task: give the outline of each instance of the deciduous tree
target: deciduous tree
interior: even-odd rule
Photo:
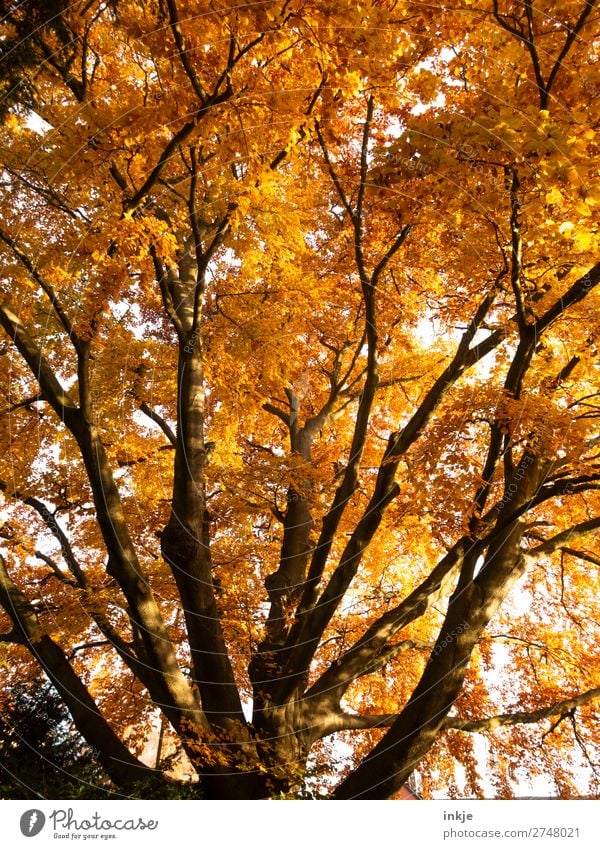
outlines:
[[[2,387],[0,488],[4,498],[0,573],[2,700],[7,702],[17,682],[45,672],[118,794],[133,794],[147,781],[158,794],[187,774],[204,798],[261,798],[310,794],[359,799],[392,797],[416,770],[422,794],[513,796],[521,782],[545,776],[562,796],[597,792],[598,560],[593,541],[600,526],[596,364],[598,337],[598,14],[596,0],[453,2],[435,7],[402,0],[337,3],[321,0],[172,0],[2,3],[1,260]]]

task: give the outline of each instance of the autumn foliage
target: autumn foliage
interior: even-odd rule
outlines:
[[[231,0],[102,0],[5,3],[0,31],[0,240],[1,410],[0,706],[8,717],[20,682],[49,678],[115,795],[190,793],[209,798],[389,798],[412,777],[422,795],[511,797],[544,786],[544,795],[597,795],[599,662],[597,533],[600,525],[597,367],[600,21],[596,0],[454,0],[439,6],[404,0],[276,0],[247,4]]]

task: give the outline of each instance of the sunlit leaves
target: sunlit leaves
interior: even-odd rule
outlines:
[[[346,568],[345,551],[358,538],[357,573],[318,638],[310,668],[295,671],[309,687],[336,665],[378,619],[401,605],[463,536],[477,546],[512,497],[511,478],[525,450],[546,463],[545,495],[524,514],[518,558],[558,533],[597,516],[597,299],[589,272],[597,256],[597,77],[591,27],[577,40],[543,92],[579,4],[568,0],[532,24],[539,59],[491,14],[493,4],[450,3],[440,10],[409,2],[146,3],[123,0],[117,4],[94,3],[65,11],[79,61],[69,63],[58,29],[40,30],[37,67],[22,63],[28,84],[20,109],[11,106],[2,127],[2,288],[48,364],[88,418],[70,431],[39,396],[38,376],[6,338],[0,412],[3,548],[24,591],[37,606],[42,629],[60,644],[120,733],[139,751],[160,722],[147,688],[116,658],[102,627],[140,650],[132,615],[109,559],[80,443],[88,425],[105,451],[144,578],[155,592],[177,660],[188,674],[192,659],[180,594],[161,547],[173,501],[175,447],[183,445],[187,410],[177,406],[188,363],[202,362],[202,382],[188,406],[201,410],[201,439],[184,461],[200,471],[192,489],[212,559],[209,586],[245,708],[252,702],[249,661],[262,661],[274,627],[269,614],[281,604],[280,626],[289,637],[305,614],[296,607],[304,587],[285,585],[285,565],[304,550],[307,565],[344,480],[343,509],[315,593]],[[597,573],[591,538],[540,558],[479,638],[454,713],[468,720],[551,704],[597,681]],[[583,750],[566,722],[553,729],[487,731],[483,745],[457,731],[443,732],[419,766],[423,794],[510,796],[522,782],[553,770],[558,791],[571,796]],[[429,594],[409,624],[390,635],[388,661],[349,680],[339,708],[354,715],[401,713],[418,683],[442,626],[457,576],[452,572],[441,589]],[[372,730],[313,745],[314,787],[328,793],[334,780],[323,768],[338,757],[341,774],[361,759],[385,732]],[[382,461],[390,434],[417,428],[397,464],[395,497],[364,512],[393,457]],[[77,585],[52,521],[63,529],[91,586]],[[289,547],[291,509],[300,504],[310,515],[302,545]],[[298,780],[303,720],[291,727],[290,784]],[[281,740],[286,735],[259,710],[251,733]],[[501,19],[525,27],[523,4],[498,3]],[[484,298],[490,305],[467,342],[468,359],[455,358]],[[352,450],[358,412],[372,387],[368,422]],[[278,634],[264,681],[254,688],[257,703],[278,666]],[[581,739],[591,746],[593,711],[581,706]],[[556,307],[578,279],[585,290],[568,308]],[[356,530],[375,516],[379,523],[364,548]],[[42,498],[53,520],[31,512],[26,497]],[[297,718],[302,709],[301,689],[282,709]],[[187,752],[207,758],[211,747],[199,736]],[[272,768],[264,754],[247,763],[261,776]],[[23,664],[23,649],[13,646],[4,653]],[[571,477],[591,485],[560,488]],[[528,332],[534,337],[527,358],[522,356]],[[360,456],[355,480],[347,471]],[[15,673],[3,668],[7,688]]]

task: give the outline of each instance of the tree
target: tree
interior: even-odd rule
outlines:
[[[598,698],[597,557],[592,546],[600,524],[596,372],[599,263],[595,222],[598,107],[597,3],[449,2],[442,9],[401,0],[340,4],[322,0],[87,2],[3,3],[4,112],[1,221],[3,362],[3,554],[0,565],[4,694],[42,669],[119,794],[129,794],[145,779],[170,793],[182,774],[141,754],[159,726],[197,780],[197,792],[208,798],[262,798],[311,793],[339,798],[385,798],[394,795],[417,769],[422,793],[511,796],[521,780],[550,775],[560,796],[597,791],[594,701]]]

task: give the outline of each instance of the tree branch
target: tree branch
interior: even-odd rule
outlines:
[[[4,415],[15,411],[22,408],[27,408],[31,413],[30,405],[44,400],[44,398],[39,394],[34,395],[12,404],[0,413],[0,415]]]
[[[355,730],[370,730],[378,728],[390,727],[397,718],[398,714],[366,715],[355,715],[341,712],[337,715],[332,723],[335,727],[327,726],[327,730],[319,736],[325,736],[342,731]]]
[[[600,567],[600,558],[588,552],[577,550],[572,548],[568,546],[562,546],[562,551],[574,557],[593,564]]]
[[[162,416],[150,408],[146,401],[142,401],[139,407],[140,411],[144,413],[149,418],[159,426],[169,441],[171,445],[176,446],[176,436],[172,429]]]
[[[70,712],[77,728],[91,748],[97,750],[100,762],[118,786],[130,786],[143,778],[147,768],[133,756],[107,723],[87,689],[75,673],[61,648],[44,631],[39,622],[35,609],[11,578],[8,572],[4,558],[0,555],[0,604],[11,619],[20,642],[26,646],[55,686]]]
[[[520,183],[516,169],[511,167],[506,167],[505,172],[510,180],[510,204],[511,212],[510,216],[511,246],[510,281],[515,299],[517,320],[521,338],[528,334],[528,318],[521,285],[522,265],[522,242],[520,220],[521,205],[518,192],[520,187]]]
[[[69,539],[59,524],[55,516],[45,504],[37,498],[26,495],[18,490],[11,490],[5,481],[0,480],[0,490],[10,497],[16,498],[26,505],[34,509],[39,515],[46,526],[57,540],[66,563],[78,586],[84,589],[88,589],[89,585],[85,574],[82,570],[72,549]]]
[[[289,428],[291,424],[290,415],[286,413],[277,407],[269,403],[265,403],[262,405],[262,409],[271,414],[277,417]]]
[[[184,331],[182,323],[174,303],[173,288],[171,277],[172,272],[162,264],[156,252],[155,248],[151,244],[150,249],[150,254],[152,258],[155,272],[155,276],[158,284],[164,309],[172,324],[175,330],[180,343],[184,342]]]
[[[352,217],[354,224],[359,229],[358,236],[358,243],[362,242],[363,209],[365,194],[367,186],[368,167],[369,157],[369,145],[374,109],[374,96],[370,95],[367,101],[367,112],[363,128],[363,134],[361,147],[360,164],[360,173],[358,193],[355,211]]]
[[[150,172],[144,182],[131,198],[125,200],[123,206],[125,215],[132,215],[142,204],[146,197],[156,184],[161,176],[167,164],[180,145],[187,140],[198,125],[203,112],[198,112],[193,118],[185,123],[171,138],[162,151],[155,166]]]
[[[338,175],[334,167],[330,157],[328,148],[321,130],[320,123],[315,120],[315,129],[327,169],[343,207],[351,220],[354,218],[354,211],[342,186]]]
[[[40,582],[40,586],[43,586],[51,577],[55,577],[59,581],[64,584],[73,588],[77,588],[78,584],[76,580],[68,576],[68,574],[62,571],[53,558],[36,549],[35,556],[47,565],[48,565],[52,571]]]
[[[366,548],[370,543],[382,520],[386,509],[400,491],[394,477],[401,458],[419,435],[441,401],[446,391],[470,365],[487,352],[487,347],[482,343],[477,349],[477,356],[469,346],[493,302],[495,294],[492,290],[483,299],[463,336],[451,363],[433,385],[419,407],[401,433],[395,432],[390,435],[387,447],[380,465],[372,496],[344,551],[339,563],[322,595],[316,601],[316,589],[323,572],[344,507],[356,486],[358,467],[353,468],[349,477],[348,468],[336,493],[332,507],[324,519],[321,532],[307,577],[306,586],[300,609],[306,612],[290,635],[290,645],[296,645],[291,654],[293,665],[299,653],[306,658],[316,648],[324,630],[355,574]]]
[[[371,280],[372,286],[376,286],[382,273],[402,246],[412,229],[412,225],[406,224],[402,229],[392,242],[392,243],[384,255],[374,268]]]
[[[158,700],[163,705],[175,727],[181,726],[181,722],[189,720],[203,724],[206,720],[195,695],[180,669],[159,608],[143,573],[129,532],[120,497],[102,441],[90,417],[83,418],[80,410],[63,388],[35,343],[10,306],[6,303],[0,305],[0,323],[9,334],[40,385],[43,395],[72,433],[79,447],[92,491],[98,524],[103,537],[108,555],[108,573],[116,580],[123,591],[140,628],[150,667],[157,674],[156,685],[161,690]]]
[[[502,28],[514,36],[526,46],[530,55],[540,99],[540,109],[546,109],[548,105],[548,98],[549,92],[542,73],[538,55],[534,40],[533,33],[531,6],[530,2],[525,2],[528,24],[527,33],[522,27],[520,23],[518,27],[510,24],[503,15],[499,14],[498,0],[493,0],[493,13],[495,18]]]
[[[48,298],[59,321],[77,351],[78,351],[81,341],[75,332],[71,321],[67,315],[52,285],[43,277],[27,255],[19,248],[14,240],[0,227],[0,239],[6,244],[42,290]]]
[[[598,517],[575,525],[565,530],[546,540],[541,544],[527,552],[526,557],[530,559],[537,560],[544,556],[551,553],[560,548],[564,548],[564,544],[590,535],[600,528],[600,517]]]
[[[472,543],[467,537],[463,537],[438,563],[427,578],[399,604],[379,617],[356,642],[321,675],[306,694],[307,700],[319,696],[321,701],[329,705],[337,705],[347,689],[355,679],[369,673],[371,667],[379,668],[379,660],[389,649],[388,643],[400,630],[421,616],[439,599],[445,596],[451,587],[464,558]]]
[[[68,656],[69,661],[78,653],[86,650],[90,648],[103,648],[112,645],[110,640],[94,640],[73,647]]]
[[[497,730],[497,728],[522,724],[528,724],[540,722],[552,716],[563,716],[579,707],[592,701],[600,698],[600,688],[595,688],[579,695],[559,702],[544,708],[529,712],[523,711],[499,715],[477,720],[471,720],[458,717],[446,717],[442,726],[442,730],[453,729],[472,733]]]
[[[582,300],[600,281],[600,262],[598,262],[573,284],[567,292],[557,300],[535,324],[535,330],[538,336],[560,316],[566,309]]]
[[[568,28],[568,33],[563,46],[548,77],[546,85],[546,91],[549,94],[557,74],[561,68],[565,59],[577,37],[583,28],[589,15],[596,6],[597,0],[584,0],[583,7],[579,17],[574,26]]]
[[[211,93],[205,93],[189,61],[181,30],[179,34],[174,30],[178,47],[182,44],[183,52],[180,56],[192,84],[201,102],[199,110],[172,137],[161,153],[156,164],[142,185],[131,198],[124,202],[124,214],[131,214],[139,207],[159,180],[172,155],[187,140],[213,107],[227,102],[232,97],[231,75],[235,67],[248,52],[261,43],[267,33],[264,31],[236,52],[236,40],[231,34],[227,61],[222,72],[218,77]]]
[[[79,419],[79,409],[67,391],[63,388],[50,365],[19,318],[11,305],[6,301],[0,304],[0,324],[15,344],[19,352],[27,364],[40,385],[42,396],[51,406],[59,418],[71,429]]]
[[[201,84],[190,60],[181,26],[178,12],[175,0],[166,0],[169,16],[169,23],[172,30],[181,62],[196,94],[201,104],[205,105],[208,99],[208,95]]]

